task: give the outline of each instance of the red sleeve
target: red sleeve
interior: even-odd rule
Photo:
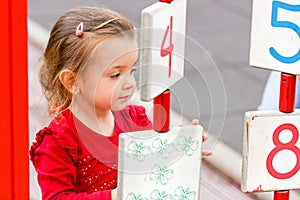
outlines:
[[[142,130],[147,130],[152,129],[152,123],[149,119],[146,113],[146,111],[144,107],[143,106],[133,105],[129,105],[128,107],[130,115],[132,119],[135,123],[137,126],[137,130],[135,131]]]
[[[101,200],[111,200],[111,190],[105,191],[95,192],[90,194],[84,193],[75,193],[76,171],[76,167],[72,158],[65,148],[60,146],[56,138],[50,134],[44,132],[43,135],[40,135],[38,142],[33,145],[31,149],[31,159],[34,165],[38,175],[38,182],[41,188],[42,192],[42,196],[43,200],[52,200],[56,199],[65,200]]]

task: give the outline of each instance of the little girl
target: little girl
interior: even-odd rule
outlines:
[[[41,188],[43,199],[96,199],[107,200],[116,199],[118,152],[118,137],[119,133],[151,129],[152,125],[142,106],[127,105],[135,90],[135,83],[133,75],[138,58],[138,52],[137,35],[133,25],[129,21],[119,14],[110,10],[96,7],[80,7],[69,11],[60,17],[52,29],[48,43],[44,53],[43,64],[40,70],[40,80],[44,94],[48,102],[49,114],[54,117],[49,126],[42,129],[36,135],[36,142],[31,146],[30,153],[31,159],[38,175],[38,181]]]

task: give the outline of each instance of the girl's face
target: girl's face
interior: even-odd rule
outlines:
[[[96,112],[107,110],[120,110],[125,107],[135,91],[136,85],[133,74],[138,60],[138,46],[136,41],[125,38],[114,38],[102,42],[97,48],[94,54],[87,64],[82,72],[78,74],[78,84],[80,91],[79,106],[86,103],[85,107],[94,106]]]

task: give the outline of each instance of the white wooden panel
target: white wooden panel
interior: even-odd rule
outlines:
[[[260,111],[246,112],[245,115],[243,153],[242,182],[242,190],[245,192],[255,192],[296,189],[300,189],[300,170],[300,149],[299,133],[300,123],[300,110],[297,110],[292,113],[284,113],[277,111]]]
[[[203,128],[199,125],[190,125],[171,129],[165,133],[158,133],[152,130],[121,134],[119,142],[119,163],[118,186],[118,200],[149,199],[181,199],[192,200],[199,199],[200,175],[202,144],[202,134]]]
[[[285,72],[293,74],[300,74],[300,37],[300,2],[293,0],[274,1],[272,0],[254,0],[253,2],[252,25],[251,30],[250,65],[253,66]]]
[[[185,37],[186,15],[186,0],[177,0],[169,3],[158,2],[146,8],[142,11],[141,50],[141,55],[140,59],[141,69],[140,83],[141,91],[141,99],[145,101],[149,101],[159,95],[183,77],[184,67],[184,53]],[[169,48],[171,43],[173,45],[172,54],[162,55],[161,52]]]

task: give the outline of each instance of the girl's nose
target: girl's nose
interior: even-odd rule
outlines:
[[[129,73],[125,75],[123,82],[123,89],[133,89],[131,88],[135,87],[136,81],[135,83],[134,75],[131,73]]]

